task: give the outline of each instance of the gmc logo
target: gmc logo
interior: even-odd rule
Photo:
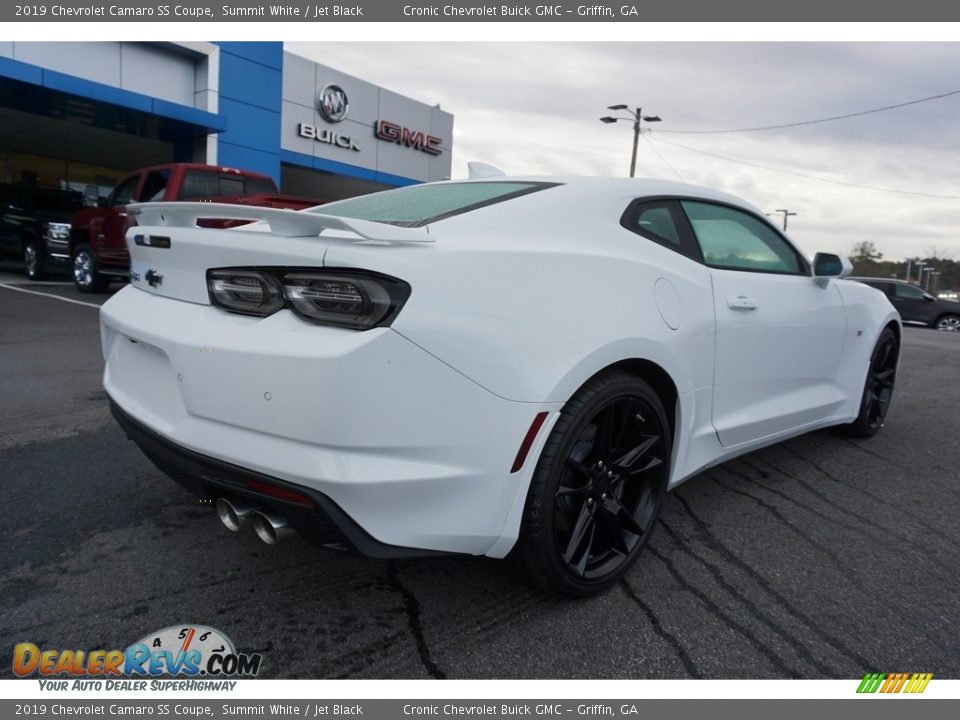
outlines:
[[[412,131],[407,128],[385,120],[379,120],[375,126],[375,136],[382,140],[418,150],[433,156],[441,155],[442,151],[438,146],[441,142],[440,138],[426,134],[421,131]]]

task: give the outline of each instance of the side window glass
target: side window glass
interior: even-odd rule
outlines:
[[[662,244],[673,246],[677,249],[681,247],[680,235],[673,219],[670,209],[664,205],[641,205],[631,223],[633,229],[640,234],[648,237]]]
[[[170,169],[166,169],[150,172],[147,176],[142,190],[140,200],[143,202],[157,202],[162,200],[166,190],[170,174]]]
[[[632,232],[699,262],[700,256],[683,213],[677,201],[670,199],[637,200],[630,204],[621,219],[621,225]]]
[[[899,299],[918,300],[923,300],[925,296],[924,292],[917,288],[907,285],[895,284],[895,297]]]
[[[111,206],[120,206],[130,204],[132,201],[133,193],[139,180],[139,176],[134,176],[125,180],[119,185],[115,189],[108,204]]]
[[[762,221],[743,211],[712,203],[683,200],[681,204],[692,226],[706,264],[721,268],[777,273],[804,274],[804,268],[796,252],[785,239]]]

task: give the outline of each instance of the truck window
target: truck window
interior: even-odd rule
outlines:
[[[196,170],[190,170],[185,173],[179,195],[180,199],[191,200],[218,197],[226,197],[264,193],[271,194],[277,191],[272,181],[229,174]]]
[[[155,202],[162,201],[169,181],[170,173],[170,169],[161,169],[149,172],[145,180],[140,196],[140,202]]]
[[[136,189],[140,176],[134,175],[124,180],[115,188],[108,201],[108,206],[120,206],[129,204],[132,202],[134,190]]]

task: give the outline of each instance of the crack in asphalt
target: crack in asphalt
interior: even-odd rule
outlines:
[[[842,522],[819,512],[807,505],[784,493],[767,488],[763,484],[751,479],[750,481],[765,489],[782,496],[813,513],[829,521],[869,536],[882,543],[888,544],[892,536],[900,541],[904,547],[915,547],[910,537],[894,529],[887,527],[867,516],[849,509],[834,501],[826,494],[818,490],[809,483],[766,460],[758,456],[754,455],[760,462],[777,472],[792,480],[828,507],[857,520],[864,526],[871,528],[879,532],[880,536],[867,532],[863,527],[859,528]],[[943,570],[953,582],[956,576],[956,568],[947,566],[934,555],[924,552],[923,557]],[[759,473],[764,471],[740,458],[739,462]]]
[[[878,503],[893,509],[917,523],[925,530],[934,532],[944,540],[955,547],[960,547],[960,543],[940,530],[930,526],[926,519],[914,514],[902,504],[893,503],[880,496],[842,480],[832,474],[820,465],[787,446],[783,445],[781,449],[793,455],[803,462],[809,465],[826,478],[842,486],[871,498]]]
[[[777,507],[754,495],[726,484],[710,472],[705,472],[704,475],[716,484],[727,491],[747,498],[766,510],[799,537],[818,550],[829,559],[834,566],[846,577],[855,568],[843,562],[839,556],[829,548],[802,531],[795,523],[787,518]],[[723,470],[734,476],[749,480],[746,476],[724,465]]]
[[[782,674],[794,677],[799,676],[798,672],[788,667],[775,653],[770,651],[750,630],[721,609],[719,605],[705,593],[696,587],[681,574],[673,561],[655,548],[649,545],[648,550],[659,560],[663,563],[670,575],[688,592],[698,599],[707,610],[729,628],[746,639],[757,651],[764,658]],[[661,519],[660,524],[664,526]]]
[[[678,545],[680,550],[703,565],[708,571],[717,583],[721,587],[730,595],[743,604],[752,616],[764,626],[787,642],[795,651],[799,657],[828,677],[833,675],[832,669],[818,660],[803,644],[802,640],[778,625],[773,619],[768,617],[758,606],[743,593],[739,591],[724,579],[721,569],[712,563],[695,553],[684,538],[661,519],[659,523]],[[769,659],[771,654],[757,637],[751,633],[748,639]],[[794,677],[799,674],[794,672]]]
[[[677,637],[665,629],[654,611],[639,596],[635,590],[626,579],[621,579],[620,585],[627,597],[635,603],[644,613],[647,617],[654,632],[674,648],[680,661],[691,678],[700,679],[704,677],[697,667],[695,663]]]
[[[844,436],[838,434],[837,439],[841,440],[856,449],[898,469],[911,473],[916,472],[916,468],[909,467],[897,462],[863,446]],[[956,486],[943,483],[938,480],[930,478],[937,486],[955,496],[960,496]],[[941,470],[951,475],[955,474],[956,470],[935,463],[931,463],[930,467]]]
[[[446,674],[431,657],[430,651],[425,639],[421,622],[421,615],[420,604],[414,593],[405,586],[399,576],[397,561],[392,560],[387,562],[387,579],[391,588],[402,596],[404,600],[409,630],[413,636],[421,662],[428,675],[436,679],[446,679]]]
[[[751,566],[737,556],[712,532],[704,521],[695,513],[685,498],[675,491],[674,496],[698,527],[713,548],[727,561],[739,568],[755,581],[764,591],[779,601],[784,608],[809,628],[811,632],[836,650],[858,663],[861,668],[872,668],[871,662],[864,657],[848,648],[836,638],[822,631],[814,621],[792,605],[789,600],[773,587],[770,582]]]

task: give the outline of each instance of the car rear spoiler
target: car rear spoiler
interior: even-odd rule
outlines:
[[[265,222],[273,234],[285,237],[317,237],[325,230],[345,231],[357,235],[359,240],[364,240],[394,243],[431,243],[437,241],[426,228],[420,229],[405,228],[385,223],[326,215],[320,213],[223,203],[183,202],[134,203],[127,207],[129,213],[137,216],[139,225],[198,228],[198,220],[205,219],[245,220]]]

